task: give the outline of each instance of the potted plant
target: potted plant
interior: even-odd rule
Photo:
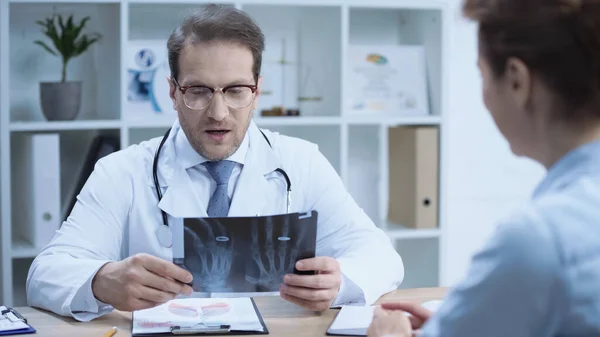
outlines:
[[[42,31],[51,41],[54,49],[44,42],[38,39],[34,43],[41,46],[48,52],[53,55],[61,58],[62,64],[61,82],[40,82],[40,97],[42,112],[48,120],[73,120],[79,112],[81,101],[81,97],[82,85],[81,81],[67,81],[67,67],[70,60],[82,54],[93,44],[101,38],[100,34],[95,33],[88,35],[81,33],[90,17],[85,17],[78,23],[73,22],[73,15],[69,16],[65,23],[61,15],[55,14],[44,21],[39,20],[35,22],[42,27]]]

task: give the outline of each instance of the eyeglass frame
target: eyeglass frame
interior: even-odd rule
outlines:
[[[185,101],[185,96],[183,99],[184,103],[189,109],[196,110],[201,110],[211,105],[214,95],[215,91],[220,91],[224,95],[227,90],[232,88],[241,87],[246,87],[251,89],[253,97],[249,104],[243,107],[234,107],[227,103],[227,99],[224,99],[225,104],[234,109],[242,109],[246,108],[252,104],[256,97],[256,90],[258,89],[258,85],[239,84],[229,85],[222,88],[218,87],[215,88],[207,86],[201,85],[195,85],[181,86],[176,79],[172,77],[172,80],[182,94],[184,96],[187,91],[191,88],[205,88],[210,90],[212,96],[210,100],[207,105],[201,108],[196,109],[189,107]]]

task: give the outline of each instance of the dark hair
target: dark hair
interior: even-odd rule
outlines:
[[[179,58],[181,51],[187,43],[196,43],[218,41],[237,42],[251,50],[253,57],[253,73],[255,81],[257,80],[261,70],[262,56],[265,44],[265,38],[260,28],[252,18],[244,12],[233,7],[210,4],[200,11],[194,11],[185,17],[181,25],[175,29],[170,36],[167,43],[169,63],[171,75],[175,80],[178,80],[179,70]]]
[[[499,77],[504,74],[507,59],[512,56],[520,59],[554,91],[563,98],[562,102],[572,107],[582,107],[595,102],[600,94],[600,1],[596,0],[465,0],[463,7],[463,15],[479,23],[479,32],[480,50],[490,65],[495,76]]]

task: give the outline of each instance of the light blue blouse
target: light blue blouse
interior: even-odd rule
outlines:
[[[500,223],[496,231],[484,249],[475,255],[465,280],[450,292],[443,304],[423,328],[420,337],[526,337],[575,336],[600,336],[600,140],[582,146],[570,152],[551,167],[546,176],[536,189],[530,202]]]

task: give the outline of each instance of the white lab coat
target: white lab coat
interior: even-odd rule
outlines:
[[[163,223],[160,208],[166,212],[174,234],[181,232],[181,217],[205,217],[208,200],[197,192],[209,182],[192,180],[188,170],[181,164],[187,160],[178,156],[185,152],[177,150],[174,139],[182,130],[176,121],[161,152],[158,167],[158,177],[164,196],[158,204],[152,173],[153,157],[162,137],[155,138],[127,148],[101,159],[83,188],[69,217],[62,225],[51,242],[41,252],[32,263],[27,280],[27,304],[86,322],[107,313],[113,308],[95,299],[91,289],[91,282],[96,272],[106,262],[119,260],[138,253],[148,253],[171,261],[174,251],[159,244],[156,232]],[[371,304],[383,294],[398,288],[404,276],[403,263],[387,236],[373,223],[351,197],[334,169],[313,143],[263,130],[272,145],[270,147],[257,127],[252,121],[246,137],[249,142],[244,165],[237,181],[229,212],[229,216],[246,216],[280,214],[286,211],[286,188],[275,169],[284,168],[292,183],[291,212],[318,211],[316,256],[333,256],[339,261],[343,275],[340,292],[333,305],[352,304]]]

